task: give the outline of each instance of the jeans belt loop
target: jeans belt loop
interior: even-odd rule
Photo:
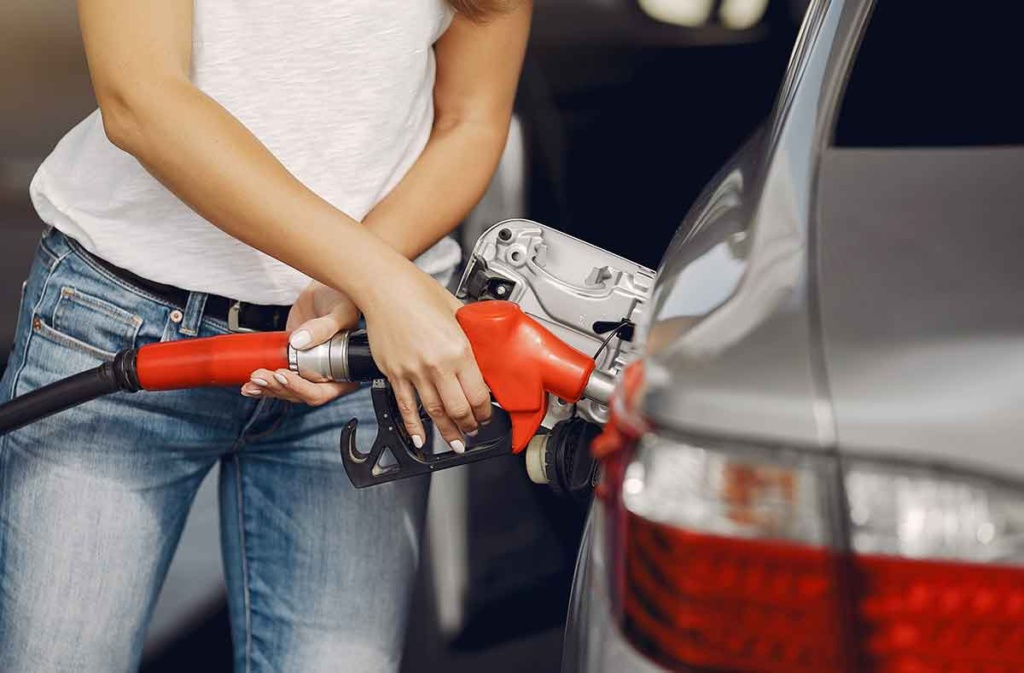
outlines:
[[[207,294],[199,292],[190,292],[188,298],[179,330],[181,334],[189,336],[197,336],[199,332],[201,322],[205,308],[207,298]]]

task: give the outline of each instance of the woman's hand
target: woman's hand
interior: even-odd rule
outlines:
[[[358,323],[360,315],[358,309],[344,294],[313,280],[301,293],[290,311],[286,328],[292,332],[290,342],[293,347],[302,350],[325,342],[340,331],[354,328]],[[286,369],[274,372],[262,369],[253,372],[250,382],[242,386],[242,394],[249,397],[275,397],[289,401],[319,406],[359,388],[357,383],[311,382]]]
[[[490,393],[477,366],[470,344],[454,316],[461,303],[432,278],[410,264],[397,267],[375,300],[363,306],[372,353],[375,361],[390,381],[407,430],[417,448],[422,447],[427,436],[418,414],[417,397],[443,438],[457,453],[466,450],[463,435],[475,436],[479,424],[488,422],[491,415]]]

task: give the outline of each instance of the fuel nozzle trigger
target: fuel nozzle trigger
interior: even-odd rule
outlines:
[[[364,454],[357,446],[356,435],[358,421],[354,418],[345,425],[341,433],[340,446],[341,457],[348,477],[355,487],[360,488],[430,473],[452,467],[510,453],[510,429],[508,416],[499,409],[494,410],[492,422],[470,441],[465,452],[460,454],[450,450],[440,453],[432,453],[432,426],[429,418],[421,409],[420,416],[429,437],[424,448],[416,448],[404,427],[390,383],[385,379],[375,379],[371,385],[371,396],[377,423],[377,435],[369,451]]]

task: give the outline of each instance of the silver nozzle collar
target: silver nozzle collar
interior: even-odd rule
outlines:
[[[584,389],[583,397],[601,404],[606,405],[609,401],[615,389],[615,378],[611,375],[599,370],[595,370],[591,374],[589,379]]]
[[[348,332],[342,332],[332,337],[329,341],[314,347],[304,350],[295,349],[289,346],[289,360],[290,368],[304,378],[316,382],[323,381],[348,382],[349,378],[347,355],[348,351]]]

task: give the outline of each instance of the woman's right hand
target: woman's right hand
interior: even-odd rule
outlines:
[[[417,448],[424,446],[427,436],[419,417],[417,397],[444,439],[458,453],[465,451],[464,435],[475,436],[479,424],[488,422],[491,415],[490,393],[478,368],[469,342],[455,318],[455,312],[463,305],[435,280],[409,263],[397,269],[388,279],[385,291],[374,301],[362,306],[374,360],[392,384],[405,427]]]

